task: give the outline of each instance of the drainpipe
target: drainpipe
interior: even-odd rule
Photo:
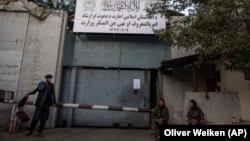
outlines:
[[[163,79],[161,74],[158,70],[157,85],[156,83],[157,87],[157,100],[158,102],[160,98],[163,98],[163,94],[162,89],[163,89],[162,86],[162,81],[163,83],[162,79]]]
[[[197,88],[196,75],[196,71],[194,63],[192,65],[193,79],[193,84],[194,90],[192,91],[197,92]]]

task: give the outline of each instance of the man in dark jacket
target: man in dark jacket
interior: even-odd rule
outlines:
[[[29,95],[32,95],[38,92],[38,96],[35,103],[36,109],[32,119],[30,127],[29,132],[25,134],[27,136],[32,135],[33,132],[36,127],[38,121],[40,120],[40,125],[38,129],[38,133],[37,136],[42,137],[44,137],[43,136],[42,132],[49,117],[50,106],[56,107],[56,100],[55,95],[54,84],[52,83],[51,82],[53,76],[51,74],[47,74],[45,77],[45,81],[41,81],[38,85],[36,89],[26,94],[27,98]]]
[[[205,124],[204,119],[204,114],[201,108],[197,106],[197,102],[195,100],[191,99],[189,102],[189,107],[187,115],[188,120],[187,120],[189,125],[196,125]]]
[[[152,125],[153,135],[154,133],[157,139],[156,140],[160,139],[159,138],[159,126],[162,125],[166,125],[168,124],[169,116],[169,111],[167,107],[166,108],[164,99],[160,99],[158,104],[153,111],[152,116]]]

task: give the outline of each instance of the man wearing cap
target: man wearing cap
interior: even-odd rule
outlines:
[[[53,77],[51,74],[47,74],[45,77],[45,81],[41,81],[36,88],[32,91],[25,95],[27,98],[29,95],[33,95],[38,92],[38,94],[35,105],[36,107],[36,109],[32,119],[30,127],[29,132],[24,135],[28,136],[32,135],[33,132],[37,124],[39,120],[40,122],[40,126],[39,124],[38,132],[37,136],[39,137],[43,137],[43,136],[42,132],[44,128],[49,116],[50,106],[56,107],[56,101],[55,94],[54,85],[51,81]]]

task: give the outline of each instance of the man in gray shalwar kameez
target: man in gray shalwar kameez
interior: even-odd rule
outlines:
[[[52,83],[51,82],[53,76],[49,74],[48,73],[45,77],[45,81],[41,81],[38,85],[36,89],[25,95],[27,96],[32,95],[38,92],[38,96],[35,103],[36,109],[32,119],[30,127],[29,132],[25,134],[27,136],[32,135],[33,132],[36,127],[38,121],[40,120],[40,125],[38,129],[38,133],[37,136],[42,137],[44,137],[43,136],[42,132],[49,117],[50,107],[51,106],[55,107],[56,105],[56,100],[55,95],[54,84]]]

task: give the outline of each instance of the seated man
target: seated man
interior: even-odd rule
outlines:
[[[163,124],[167,125],[168,123],[169,115],[169,111],[167,107],[166,108],[164,99],[160,99],[158,104],[155,108],[152,114],[152,126],[153,134],[155,134],[158,139],[159,133],[158,135],[159,130],[158,132],[159,128],[159,125],[163,125]]]
[[[189,102],[189,107],[187,115],[188,120],[187,120],[189,125],[198,125],[205,124],[204,119],[204,114],[200,107],[198,107],[196,101],[192,99]]]

